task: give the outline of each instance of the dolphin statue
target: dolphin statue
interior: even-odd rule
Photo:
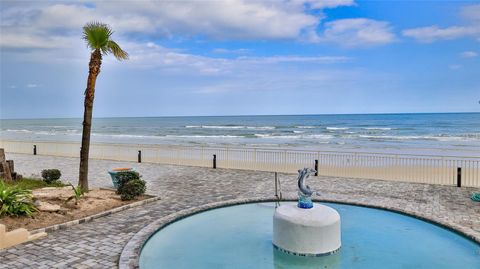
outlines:
[[[298,179],[298,187],[300,192],[304,195],[308,197],[311,197],[313,193],[315,192],[311,190],[309,186],[305,184],[305,180],[312,174],[316,173],[316,170],[309,168],[304,168],[299,170],[298,171],[299,174]]]

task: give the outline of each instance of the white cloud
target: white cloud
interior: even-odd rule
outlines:
[[[461,68],[462,66],[457,64],[453,64],[448,67],[453,70],[457,70]]]
[[[465,51],[461,53],[460,56],[464,58],[473,58],[478,56],[478,53],[473,51]]]
[[[321,12],[316,12],[316,16],[306,11],[306,5],[313,9],[333,8],[344,5],[354,5],[353,0],[330,0],[326,1],[312,0],[260,1],[237,0],[215,1],[163,1],[145,0],[137,2],[123,1],[93,1],[93,5],[87,6],[80,2],[38,2],[28,7],[19,3],[12,2],[0,10],[2,19],[0,26],[2,31],[2,40],[4,33],[8,34],[8,41],[2,41],[1,46],[25,48],[48,48],[65,45],[55,40],[71,36],[79,36],[82,27],[87,21],[98,20],[108,23],[117,31],[125,34],[134,33],[149,34],[154,37],[164,36],[171,37],[186,37],[199,36],[217,39],[237,39],[241,40],[262,39],[298,39],[308,28],[316,28],[323,16]]]
[[[247,54],[251,52],[251,50],[249,49],[229,49],[221,48],[217,48],[212,50],[213,53],[222,54]]]
[[[476,4],[474,5],[470,5],[464,6],[461,10],[461,16],[467,20],[480,22],[480,4]]]
[[[31,83],[29,84],[27,84],[26,87],[29,88],[35,88],[39,87],[39,85]]]
[[[291,0],[290,2],[299,4],[301,5],[306,4],[310,6],[311,8],[315,9],[334,8],[340,6],[351,6],[355,5],[355,4],[354,0]]]
[[[280,56],[254,57],[241,56],[234,58],[216,58],[191,54],[176,50],[163,47],[151,42],[141,43],[122,41],[122,45],[130,55],[130,60],[121,66],[126,66],[134,68],[158,68],[165,72],[178,73],[193,72],[204,75],[215,75],[239,72],[247,72],[252,69],[265,65],[274,66],[279,66],[283,64],[307,64],[318,65],[342,63],[348,62],[353,59],[343,56],[298,56],[294,55]],[[106,65],[115,60],[107,57]]]
[[[411,37],[416,39],[420,42],[428,43],[433,42],[439,40],[450,40],[465,37],[474,37],[480,34],[480,26],[453,26],[445,28],[441,28],[435,25],[433,26],[423,27],[404,30],[402,33],[404,36]]]
[[[351,58],[342,56],[324,56],[310,57],[290,55],[291,56],[281,56],[259,57],[240,57],[236,59],[242,62],[256,64],[267,64],[288,63],[305,63],[324,64],[343,63],[351,60]]]
[[[38,35],[31,33],[27,33],[17,32],[8,30],[6,31],[2,31],[2,35],[0,39],[0,47],[7,48],[24,48],[43,49],[64,48],[72,46],[72,38],[67,36],[50,36],[46,34],[42,35]]]
[[[466,21],[466,25],[461,25],[445,27],[440,27],[436,25],[414,28],[404,30],[402,33],[405,36],[413,38],[420,42],[426,43],[430,43],[439,40],[451,40],[461,38],[474,38],[480,41],[480,3],[475,5],[470,5],[464,6],[461,10],[460,14],[462,18]]]
[[[315,40],[318,42],[333,42],[345,47],[366,47],[382,45],[394,42],[396,38],[389,23],[383,21],[379,21],[363,18],[356,18],[354,19],[344,19],[332,21],[325,24],[325,29],[322,35],[321,35]]]

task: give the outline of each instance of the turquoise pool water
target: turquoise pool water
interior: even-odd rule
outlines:
[[[346,268],[350,269],[363,268],[390,268],[442,268],[457,269],[480,268],[480,245],[473,242],[451,231],[418,219],[387,211],[348,205],[329,203],[323,203],[336,209],[340,213],[342,220],[342,248],[334,255],[322,257],[300,257],[288,255],[274,249],[271,242],[274,203],[257,203],[220,208],[197,214],[178,221],[160,230],[149,239],[142,250],[140,258],[140,269],[163,268],[194,268],[199,269],[240,268],[244,269],[255,268],[293,269],[298,268]]]

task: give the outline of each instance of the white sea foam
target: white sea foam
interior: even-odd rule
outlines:
[[[272,130],[277,128],[273,126],[248,126],[245,128],[249,129],[260,130]]]
[[[323,139],[332,139],[333,137],[332,135],[324,134],[313,134],[311,135],[307,135],[303,137],[308,138]]]
[[[405,140],[409,140],[424,139],[428,139],[428,137],[424,136],[400,136],[382,135],[360,135],[358,136],[364,138],[383,139],[390,139]]]
[[[315,126],[295,126],[295,128],[306,129],[313,129],[317,127]]]
[[[187,128],[193,128],[212,129],[242,129],[261,130],[272,130],[276,128],[277,127],[271,126],[249,126],[235,125],[229,126],[231,125],[204,125],[200,126],[194,125],[188,125],[184,127]]]
[[[302,134],[300,133],[305,133],[305,131],[298,131],[294,130],[293,133]]]
[[[241,138],[244,136],[226,135],[167,135],[164,137],[175,138]]]
[[[362,129],[369,130],[392,130],[395,128],[385,127],[366,127]]]
[[[382,139],[403,140],[426,140],[447,141],[458,141],[473,140],[477,140],[474,138],[472,139],[467,137],[461,136],[428,136],[430,135],[424,136],[404,136],[384,135],[360,135],[358,136],[363,138]]]
[[[24,133],[33,133],[33,131],[24,129],[8,129],[5,131],[9,132]]]
[[[261,134],[255,134],[256,137],[262,138],[281,139],[329,139],[333,138],[333,136],[325,134],[320,134],[300,135],[281,135]]]
[[[347,130],[350,128],[346,127],[326,127],[327,130]]]

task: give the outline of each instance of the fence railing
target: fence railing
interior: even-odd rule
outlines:
[[[152,145],[102,144],[93,143],[90,148],[90,158],[123,161],[138,161],[154,163],[208,167],[213,167],[213,156],[215,155],[216,167],[223,168],[295,173],[299,168],[308,167],[314,167],[316,162],[319,175],[341,177],[362,178],[447,185],[459,185],[473,187],[480,187],[480,157],[443,156],[406,154],[392,154],[356,152],[311,151],[305,150],[279,149],[239,147],[235,148],[225,147]],[[0,140],[0,148],[4,148],[6,152],[33,154],[34,146],[37,155],[44,155],[74,157],[79,157],[80,144],[71,142],[29,142]]]

